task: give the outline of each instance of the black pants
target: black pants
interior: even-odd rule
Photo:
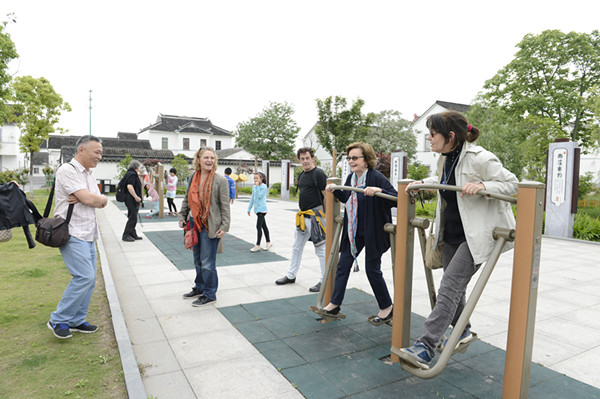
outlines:
[[[174,199],[172,198],[167,198],[168,208],[169,206],[169,212],[173,212],[177,213],[177,209],[175,204],[174,203]]]
[[[127,195],[125,199],[125,204],[127,208],[128,212],[127,216],[128,220],[125,227],[122,238],[129,237],[138,237],[135,229],[136,227],[138,217],[139,205],[131,195]]]
[[[256,245],[260,245],[260,244],[262,237],[262,232],[264,231],[266,242],[269,243],[270,241],[269,231],[266,223],[265,216],[266,218],[266,213],[257,213],[257,222],[256,226],[257,230],[257,240]]]

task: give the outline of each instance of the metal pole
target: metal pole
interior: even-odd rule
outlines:
[[[414,231],[413,226],[409,222],[415,215],[415,200],[410,196],[405,194],[405,189],[412,180],[402,180],[398,182],[397,211],[395,256],[394,279],[394,301],[393,316],[394,322],[392,326],[392,348],[399,348],[408,347],[410,342],[410,332],[413,266],[413,249]],[[399,357],[392,352],[391,359],[394,363],[399,362]]]
[[[334,199],[333,193],[327,191],[325,198],[326,222],[326,265],[329,265],[330,262],[334,262],[337,266],[337,258],[336,254],[332,254],[331,250],[334,245],[335,219],[340,213],[340,203]],[[326,284],[324,292],[323,301],[321,306],[325,306],[330,302],[333,291],[333,284],[337,267],[333,267],[330,269],[331,274],[327,276],[323,276],[323,282]],[[338,178],[327,178],[327,184],[334,184],[339,185],[342,180]]]
[[[502,399],[508,399],[519,398],[526,399],[528,395],[531,367],[531,362],[536,311],[541,245],[544,192],[544,184],[536,182],[523,182],[519,183],[512,282],[508,332],[503,390]]]
[[[92,106],[91,104],[92,100],[91,93],[92,95],[92,90],[89,90],[89,134],[91,137],[92,133],[92,129],[91,114]]]

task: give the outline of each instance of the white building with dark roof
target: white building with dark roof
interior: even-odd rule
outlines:
[[[233,147],[233,136],[230,132],[215,125],[208,118],[188,117],[158,114],[157,122],[144,128],[138,134],[139,139],[149,140],[152,148],[167,150],[171,150],[174,154],[183,154],[191,158],[200,147],[210,147],[216,150],[228,149]]]

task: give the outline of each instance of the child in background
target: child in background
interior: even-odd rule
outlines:
[[[265,219],[267,211],[266,198],[268,188],[266,185],[266,177],[263,173],[259,172],[254,175],[254,185],[252,190],[252,194],[248,208],[248,213],[249,217],[253,206],[254,206],[254,211],[257,216],[257,222],[256,226],[257,230],[257,238],[256,245],[249,250],[252,252],[256,252],[261,250],[260,244],[262,237],[262,233],[264,230],[266,242],[266,246],[265,250],[269,250],[273,245],[270,241],[269,232]]]
[[[146,183],[145,189],[146,187],[148,194],[148,195],[151,199],[152,203],[152,208],[150,212],[146,217],[146,218],[150,218],[158,214],[159,201],[159,197],[158,193],[154,187],[155,186],[151,183]]]
[[[168,215],[175,216],[177,215],[177,209],[175,204],[174,199],[176,195],[176,190],[178,179],[176,175],[177,171],[176,168],[172,168],[168,171],[170,172],[167,180],[167,184],[166,188],[167,188],[166,194],[167,202],[169,207],[169,211]]]

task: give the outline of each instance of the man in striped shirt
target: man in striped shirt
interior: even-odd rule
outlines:
[[[71,332],[92,333],[97,331],[97,326],[91,325],[86,321],[89,305],[96,281],[96,250],[94,241],[98,236],[98,228],[95,208],[104,208],[107,203],[107,197],[100,193],[94,177],[90,169],[96,167],[102,156],[102,145],[100,139],[91,135],[87,135],[80,138],[76,144],[75,155],[69,163],[61,165],[56,172],[55,183],[55,217],[59,216],[66,219],[69,204],[75,204],[69,224],[69,242],[61,247],[60,251],[66,266],[73,278],[66,288],[61,299],[47,324],[57,338],[66,339],[72,336]]]

